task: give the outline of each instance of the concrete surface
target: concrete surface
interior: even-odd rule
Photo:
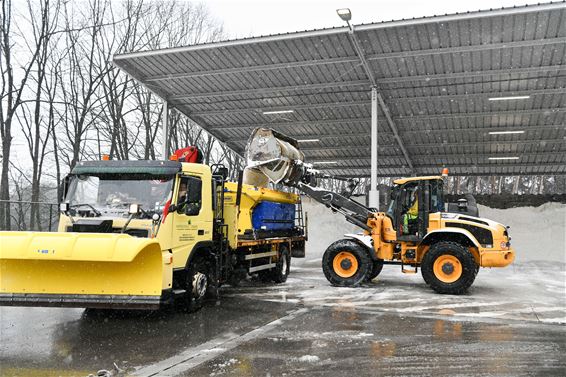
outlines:
[[[239,288],[226,287],[222,292],[222,300],[194,314],[172,313],[85,312],[76,309],[28,308],[0,308],[0,376],[86,376],[100,369],[114,369],[114,375],[163,376],[214,376],[345,375],[495,375],[566,375],[565,274],[564,265],[544,264],[511,267],[506,269],[480,270],[475,284],[466,296],[435,295],[424,283],[419,275],[402,275],[396,266],[387,266],[379,277],[362,288],[353,289],[329,287],[321,271],[318,258],[293,261],[292,275],[286,284],[266,286],[252,281]]]

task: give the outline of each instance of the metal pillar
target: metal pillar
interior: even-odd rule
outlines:
[[[163,149],[163,160],[167,160],[169,158],[170,144],[169,130],[168,117],[168,105],[167,100],[163,100],[163,104],[162,125],[163,141],[162,145]]]
[[[370,188],[368,202],[370,207],[379,209],[379,192],[377,188],[377,173],[378,151],[378,104],[377,89],[374,85],[371,90],[371,163]]]

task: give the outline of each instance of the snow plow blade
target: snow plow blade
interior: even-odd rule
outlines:
[[[100,308],[156,309],[169,300],[171,284],[164,273],[172,264],[164,264],[164,259],[159,243],[155,240],[134,237],[122,234],[67,233],[12,232],[0,232],[0,306],[44,306]]]

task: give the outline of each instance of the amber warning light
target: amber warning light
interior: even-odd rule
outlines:
[[[110,160],[110,156],[106,154],[102,155],[102,160],[104,161],[108,161]]]
[[[442,171],[442,175],[443,177],[447,177],[449,172],[448,169],[449,168],[443,168]]]

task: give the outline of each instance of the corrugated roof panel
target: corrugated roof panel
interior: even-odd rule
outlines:
[[[527,174],[541,172],[564,172],[561,156],[565,149],[566,88],[566,6],[556,4],[357,26],[356,32],[394,123],[418,173],[437,172],[439,163],[451,167],[451,174]],[[344,158],[343,166],[360,168],[325,167],[326,171],[349,175],[369,173],[370,84],[358,60],[346,28],[333,29],[231,41],[144,53],[127,54],[115,57],[115,63],[160,95],[222,140],[230,141],[240,153],[249,133],[255,126],[270,125],[291,136],[321,136],[319,147],[307,152],[315,158]],[[407,164],[381,110],[378,115],[381,174],[408,174]],[[493,154],[514,153],[524,156],[517,162],[489,161],[488,157]],[[488,97],[502,97],[511,95],[531,95],[527,101],[489,101]],[[489,131],[518,129],[526,128],[526,133],[494,137]],[[296,112],[279,116],[263,115],[264,110],[291,109]]]

